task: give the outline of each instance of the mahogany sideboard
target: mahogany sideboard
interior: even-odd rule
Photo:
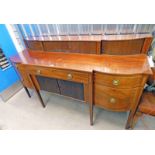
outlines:
[[[109,54],[118,55],[139,54],[143,54],[141,53],[147,54],[148,51],[152,41],[152,36],[149,34],[131,34],[127,35],[92,35],[88,36],[83,35],[79,36],[66,36],[38,37],[34,37],[34,38],[30,37],[24,40],[26,47],[32,50],[41,50],[53,52],[66,52],[75,53],[96,54]]]
[[[126,128],[130,128],[132,123],[133,117],[137,108],[144,86],[149,75],[152,74],[147,58],[146,54],[126,55],[116,55],[118,56],[103,54],[104,55],[90,54],[82,54],[59,52],[47,52],[39,50],[25,50],[12,58],[11,59],[12,62],[17,69],[20,74],[21,80],[25,89],[29,96],[30,96],[27,88],[31,88],[35,90],[44,108],[45,104],[41,97],[40,90],[44,90],[68,96],[82,100],[89,104],[90,118],[90,124],[93,125],[93,105],[98,106],[105,109],[115,111],[130,111],[126,125]],[[41,81],[44,81],[42,85]]]

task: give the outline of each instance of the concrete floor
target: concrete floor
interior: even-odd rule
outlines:
[[[27,130],[31,129],[38,130],[51,129],[70,130],[86,130],[84,129],[93,130],[120,130],[124,129],[127,118],[127,113],[110,112],[103,109],[97,108],[94,109],[94,126],[89,126],[89,112],[88,105],[76,100],[66,97],[61,96],[54,94],[42,92],[42,95],[45,101],[48,99],[46,108],[42,108],[42,107],[35,93],[31,92],[33,98],[29,99],[23,88],[13,97],[5,103],[0,100],[0,129],[3,130],[17,129],[21,130],[25,129]],[[144,129],[155,129],[155,118],[148,116],[143,116],[138,122],[134,129],[139,129],[137,130]]]

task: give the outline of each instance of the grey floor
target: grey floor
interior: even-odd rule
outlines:
[[[23,88],[18,93],[5,103],[0,100],[0,130],[8,130],[12,129],[13,130],[30,130],[28,129],[40,130],[48,129],[73,130],[122,130],[124,129],[127,117],[127,113],[111,112],[103,109],[97,108],[94,109],[94,126],[89,126],[89,109],[88,105],[84,103],[67,97],[59,96],[55,94],[48,93],[42,92],[42,95],[47,104],[46,108],[42,108],[35,93],[31,92],[33,98],[29,99]],[[155,129],[155,118],[150,116],[144,116],[139,119],[137,124],[134,129],[136,130],[151,129]]]

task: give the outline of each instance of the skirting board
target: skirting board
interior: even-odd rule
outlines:
[[[24,87],[23,86],[19,80],[18,82],[17,82],[10,87],[5,90],[4,91],[0,93],[0,96],[5,103],[7,101],[20,90]]]

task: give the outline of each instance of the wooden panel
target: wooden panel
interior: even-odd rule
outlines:
[[[40,76],[36,76],[36,78],[40,87],[40,89],[46,91],[55,93],[60,94],[60,91],[58,85],[57,79],[51,78]]]
[[[68,96],[76,99],[83,100],[84,100],[84,89],[83,84],[69,81],[59,80],[58,79],[59,88],[60,86],[61,95]]]
[[[41,41],[29,40],[30,41],[26,41],[27,48],[34,50],[44,50],[42,44],[42,42]]]
[[[121,55],[137,54],[141,53],[141,48],[142,50],[143,44],[145,39],[135,39],[131,40],[102,40],[102,49],[101,49],[103,54]]]
[[[147,54],[148,51],[151,45],[153,38],[151,37],[149,38],[145,38],[145,39],[142,49],[141,53],[143,53]]]
[[[69,45],[68,50],[68,52],[75,53],[80,53],[81,52],[79,48],[79,42],[77,41],[68,41],[68,47]]]
[[[68,49],[68,45],[64,44],[68,42],[61,43],[63,42],[57,41],[43,41],[43,46],[45,51],[59,52],[63,52],[62,47],[65,49],[63,50]]]
[[[137,88],[131,89],[119,89],[103,86],[104,85],[95,84],[94,87],[94,101],[95,105],[97,105],[109,110],[118,111],[126,111],[130,109],[132,104],[133,104],[134,98],[134,93],[139,90]]]
[[[92,54],[96,54],[97,52],[97,46],[96,42],[90,41],[89,42],[87,41],[83,42],[79,42],[79,47],[80,53],[85,53],[89,54],[87,53]]]
[[[63,52],[78,53],[96,54],[98,50],[101,50],[97,48],[100,48],[98,47],[97,47],[97,43],[92,41],[83,41],[85,42],[79,41],[43,41],[43,45],[45,50],[48,51],[59,52]]]
[[[116,75],[111,74],[107,74],[98,72],[95,72],[94,77],[94,81],[95,83],[103,85],[112,87],[117,88],[131,88],[143,86],[145,83],[145,81],[143,81],[143,76],[141,75],[120,75],[114,74]]]
[[[65,52],[69,52],[69,42],[67,41],[61,41],[63,42],[59,42],[60,46],[59,52],[60,51]]]
[[[96,54],[101,54],[101,42],[96,42]]]
[[[32,88],[31,82],[30,82],[27,74],[25,70],[19,67],[21,66],[17,65],[17,69],[20,74],[20,77],[22,82],[25,87]]]

